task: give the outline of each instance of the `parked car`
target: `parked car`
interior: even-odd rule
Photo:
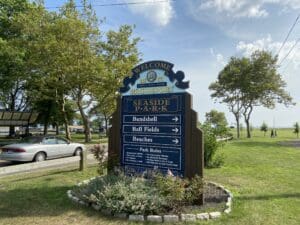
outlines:
[[[47,159],[57,158],[69,156],[75,156],[80,154],[84,149],[84,145],[79,143],[71,143],[67,140],[63,138],[54,136],[33,136],[22,139],[19,143],[6,145],[1,147],[0,152],[0,159],[4,160],[15,161],[37,161],[35,162],[43,161]]]

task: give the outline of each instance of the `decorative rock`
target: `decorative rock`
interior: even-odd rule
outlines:
[[[79,198],[72,196],[72,200],[76,202],[79,202],[80,201]]]
[[[102,209],[101,212],[101,214],[108,216],[112,216],[112,212],[108,209]]]
[[[226,207],[231,207],[232,203],[232,201],[227,201],[226,203]]]
[[[132,221],[144,221],[144,216],[142,215],[129,215],[129,220]]]
[[[101,207],[98,205],[93,203],[92,205],[92,209],[93,207],[96,211],[100,211],[100,209]]]
[[[212,212],[210,213],[209,214],[211,219],[215,219],[221,217],[221,213],[219,212]]]
[[[147,217],[147,221],[154,222],[162,222],[163,220],[162,221],[162,216],[156,215],[148,215]]]
[[[231,212],[231,208],[228,208],[224,210],[224,213],[229,214]]]
[[[184,221],[196,221],[196,215],[194,214],[181,214],[181,220]]]
[[[196,215],[197,219],[202,220],[209,220],[209,214],[207,213],[201,213]]]
[[[176,215],[165,215],[163,216],[164,222],[178,222],[179,221],[179,217]]]
[[[85,180],[81,183],[86,184],[87,184],[91,181],[89,180]]]
[[[125,213],[118,213],[114,214],[114,217],[121,219],[126,219],[127,218],[127,214]]]
[[[79,200],[78,203],[81,205],[88,206],[88,204],[83,201]]]

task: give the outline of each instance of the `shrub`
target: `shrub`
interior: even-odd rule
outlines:
[[[197,175],[191,179],[189,183],[188,181],[188,185],[185,190],[185,198],[188,204],[201,204],[201,202],[202,202],[200,198],[202,193],[203,193],[204,185],[203,179],[199,176]]]
[[[179,211],[181,207],[186,201],[185,197],[186,197],[185,193],[186,189],[185,188],[187,184],[186,180],[181,179],[181,178],[170,175],[165,176],[161,174],[158,173],[153,177],[154,185],[159,192],[160,196],[162,196],[168,204],[166,207],[175,211]]]
[[[109,175],[100,177],[90,182],[89,184],[76,187],[72,192],[79,198],[87,202],[97,204],[102,209],[107,209],[115,213],[144,214],[142,215],[157,214],[172,211],[178,212],[185,205],[197,202],[197,200],[203,192],[203,186],[202,179],[196,177],[190,181],[172,176],[164,176],[160,174],[156,174],[150,179],[146,179],[141,176],[126,176],[122,174],[117,175],[111,174]]]
[[[97,144],[92,147],[90,151],[91,151],[94,156],[99,163],[99,166],[98,171],[100,175],[104,174],[104,171],[107,166],[107,147],[104,145]]]
[[[222,156],[216,156],[217,151],[220,146],[220,143],[217,142],[216,136],[214,130],[214,128],[209,124],[211,123],[205,123],[201,125],[201,129],[203,130],[204,136],[204,163],[205,167],[211,168],[214,167],[220,167],[224,162],[224,160],[222,158]]]

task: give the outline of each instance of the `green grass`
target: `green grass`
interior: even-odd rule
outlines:
[[[233,140],[225,145],[221,150],[225,157],[225,165],[221,168],[205,170],[205,179],[223,184],[234,193],[233,210],[230,215],[226,215],[216,221],[198,222],[198,224],[235,225],[298,225],[300,220],[300,148],[289,147],[277,144],[282,141],[295,140],[296,136],[292,133],[292,129],[279,130],[277,138],[264,137],[262,132],[254,130],[252,139]],[[76,170],[71,170],[48,172],[23,176],[16,176],[0,179],[0,224],[58,224],[85,224],[106,224],[113,225],[130,223],[126,221],[107,218],[90,209],[76,205],[69,201],[65,192],[78,182],[87,178],[97,175],[96,168],[92,167],[82,173]]]

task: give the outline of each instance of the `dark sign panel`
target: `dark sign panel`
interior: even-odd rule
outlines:
[[[203,167],[204,163],[203,150],[203,132],[197,128],[197,113],[191,108],[192,104],[192,96],[186,90],[189,86],[189,81],[184,81],[185,77],[184,72],[180,71],[173,71],[173,64],[165,61],[156,61],[144,62],[132,69],[132,74],[123,80],[123,85],[120,89],[121,98],[118,99],[116,112],[112,116],[112,126],[109,132],[108,159],[108,170],[111,171],[116,167],[121,166],[128,173],[142,172],[146,170],[157,169],[165,173],[169,170],[176,175],[189,178],[199,175],[203,178]]]
[[[184,93],[173,93],[169,94],[141,95],[122,96],[121,131],[121,147],[122,145],[121,165],[128,169],[143,171],[143,170],[156,168],[164,172],[171,170],[174,174],[183,176],[184,172],[184,132],[185,128],[184,119]]]

